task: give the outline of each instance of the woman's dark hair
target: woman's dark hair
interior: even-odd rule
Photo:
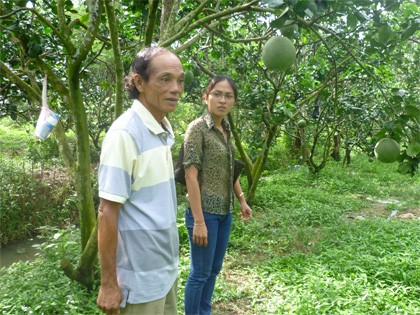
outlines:
[[[147,47],[139,51],[136,56],[132,63],[129,74],[125,78],[125,88],[128,94],[131,99],[138,99],[139,93],[134,83],[134,75],[138,74],[142,77],[145,82],[148,82],[150,75],[150,65],[153,58],[157,56],[161,55],[165,53],[172,53],[170,50],[164,47],[154,47]]]
[[[235,101],[237,100],[237,96],[238,92],[236,84],[232,78],[226,75],[216,75],[210,80],[206,88],[203,93],[203,99],[206,95],[207,97],[209,94],[213,89],[216,84],[222,81],[228,81],[232,88],[234,93]]]

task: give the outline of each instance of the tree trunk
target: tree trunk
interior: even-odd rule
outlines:
[[[336,161],[340,161],[340,157],[341,139],[341,135],[338,133],[333,136],[333,149],[331,154],[332,158]]]
[[[343,165],[349,166],[351,163],[351,146],[348,144],[346,144],[345,152],[345,156],[343,160]]]
[[[173,17],[174,6],[175,0],[163,0],[162,3],[162,8],[160,28],[160,39],[161,41],[167,38],[167,31],[171,24],[173,24],[173,20],[172,15]]]
[[[73,114],[75,121],[75,129],[77,149],[77,157],[75,185],[78,196],[80,218],[81,240],[82,250],[84,249],[88,241],[92,231],[95,225],[96,219],[95,211],[93,201],[93,197],[91,173],[91,164],[89,138],[87,118],[82,98],[82,94],[80,88],[78,69],[74,69],[74,66],[69,66],[69,72],[68,73],[70,97],[73,103]]]

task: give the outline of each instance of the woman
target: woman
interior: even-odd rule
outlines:
[[[189,205],[186,211],[186,224],[189,232],[191,263],[189,275],[185,290],[185,314],[190,315],[198,315],[211,314],[211,299],[214,289],[216,277],[221,270],[228,243],[231,228],[234,193],[239,201],[242,221],[250,220],[252,212],[246,201],[238,179],[233,184],[234,162],[234,147],[231,140],[230,129],[226,116],[233,110],[237,97],[237,88],[235,83],[229,76],[219,75],[211,79],[203,94],[203,100],[207,106],[207,110],[204,115],[190,123],[186,132],[184,140],[184,166]]]

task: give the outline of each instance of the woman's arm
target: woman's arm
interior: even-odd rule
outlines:
[[[193,236],[192,242],[200,246],[207,246],[208,242],[208,235],[203,213],[201,202],[201,194],[199,185],[198,180],[198,171],[197,167],[192,163],[187,169],[185,173],[186,184],[188,193],[188,197],[190,205],[194,219]]]
[[[234,191],[237,198],[240,204],[241,216],[241,221],[246,221],[252,218],[252,210],[247,203],[243,192],[241,188],[240,182],[238,178],[234,185]]]

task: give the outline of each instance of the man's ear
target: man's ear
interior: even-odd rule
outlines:
[[[143,78],[139,74],[135,74],[133,80],[135,86],[140,93],[144,92],[143,88],[144,82]]]

